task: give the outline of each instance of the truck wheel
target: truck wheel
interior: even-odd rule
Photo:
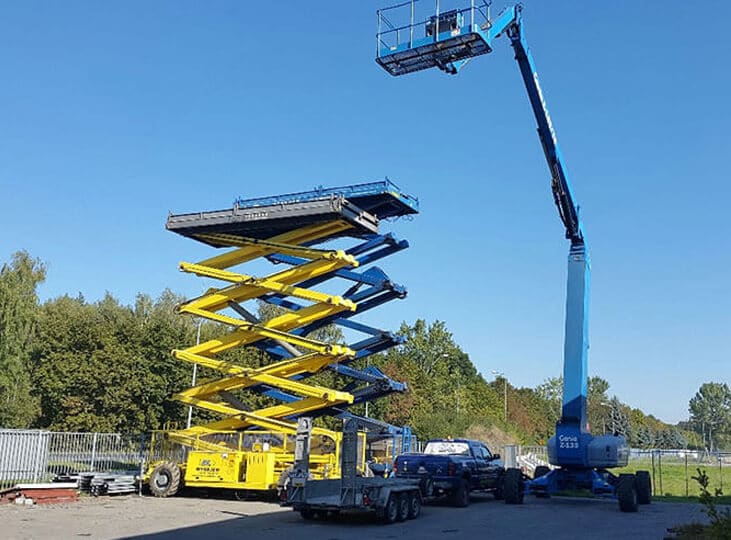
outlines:
[[[644,505],[645,504],[650,504],[652,495],[651,490],[651,479],[649,471],[641,470],[635,473],[635,485],[637,493],[637,498],[638,504]]]
[[[506,504],[523,504],[524,490],[522,474],[520,470],[516,468],[509,468],[505,473],[503,483],[503,491]]]
[[[398,517],[398,506],[399,498],[396,493],[392,493],[389,497],[383,512],[383,516],[382,518],[383,522],[387,524],[391,524],[397,521]]]
[[[470,488],[469,483],[466,479],[461,479],[457,484],[453,491],[451,496],[451,500],[452,504],[456,507],[467,507],[470,502]]]
[[[409,508],[407,518],[412,520],[420,516],[421,510],[421,498],[419,492],[416,491],[409,493],[408,498],[409,504]]]
[[[149,479],[149,487],[152,494],[157,497],[169,497],[175,495],[179,490],[181,486],[181,471],[178,465],[174,463],[165,461],[159,464],[153,469]]]
[[[494,490],[493,493],[495,500],[503,500],[504,498],[503,478],[499,478],[496,485]]]
[[[541,477],[544,476],[550,472],[550,468],[544,465],[540,465],[535,468],[535,469],[533,478],[536,479]]]
[[[616,492],[619,504],[619,507],[622,512],[637,512],[638,508],[638,502],[637,491],[635,485],[635,476],[632,474],[620,474],[616,488]]]
[[[421,478],[419,485],[421,493],[424,498],[432,497],[434,493],[434,484],[433,479],[429,476],[425,476]]]
[[[398,512],[397,521],[404,521],[407,519],[409,512],[409,494],[405,492],[398,494],[398,505],[397,503]]]

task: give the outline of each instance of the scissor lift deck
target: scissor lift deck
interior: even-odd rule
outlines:
[[[378,232],[378,221],[377,217],[361,209],[342,197],[333,197],[321,200],[270,204],[265,206],[247,207],[236,205],[231,209],[175,215],[169,215],[166,225],[167,229],[186,237],[217,247],[227,247],[231,244],[216,239],[216,235],[224,235],[260,239],[266,239],[301,227],[339,220],[347,221],[353,227],[343,232],[344,235],[355,236]]]

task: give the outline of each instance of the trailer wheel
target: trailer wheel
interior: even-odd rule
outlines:
[[[414,519],[420,516],[422,505],[421,498],[419,492],[416,491],[409,493],[408,498],[409,504],[409,508],[407,518],[410,519]]]
[[[152,494],[157,497],[169,497],[175,495],[179,490],[181,486],[181,471],[178,465],[172,462],[166,462],[159,463],[153,470],[149,479],[149,487]]]
[[[650,504],[652,495],[651,490],[651,483],[650,472],[643,470],[635,472],[635,485],[637,493],[637,498],[638,504],[644,505],[645,504]]]
[[[550,472],[550,468],[544,465],[540,465],[535,468],[535,469],[533,478],[536,479],[541,477],[544,476]]]
[[[638,508],[638,503],[637,490],[635,486],[635,476],[632,474],[620,474],[616,488],[616,492],[619,504],[619,507],[622,512],[637,512]]]
[[[503,491],[506,504],[522,504],[524,497],[524,488],[522,474],[520,470],[516,468],[508,468],[505,473],[503,483]]]
[[[405,492],[397,494],[398,505],[397,503],[398,512],[397,521],[404,521],[408,518],[410,503],[409,498],[409,494]]]
[[[387,524],[391,524],[397,521],[398,517],[398,502],[399,497],[393,492],[389,497],[387,502],[383,511],[382,518],[383,522]]]
[[[451,500],[452,504],[456,507],[467,507],[470,502],[470,489],[469,482],[464,479],[460,479],[456,486],[451,495]]]
[[[301,517],[304,519],[309,521],[314,520],[315,516],[315,511],[309,508],[305,508],[300,510]]]

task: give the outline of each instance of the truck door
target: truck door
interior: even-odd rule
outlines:
[[[486,446],[482,445],[481,448],[481,452],[484,457],[485,462],[484,477],[486,480],[486,487],[490,487],[495,486],[500,476],[502,469],[502,467],[498,460],[495,460],[491,452]]]

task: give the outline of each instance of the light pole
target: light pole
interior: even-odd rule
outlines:
[[[202,318],[198,320],[197,330],[196,345],[200,345],[201,329],[203,320]],[[197,368],[198,364],[194,363],[193,367],[191,387],[193,387],[196,385],[197,373]],[[192,418],[192,413],[193,409],[191,404],[191,406],[189,406],[186,427],[188,430],[191,426]]]
[[[507,422],[507,380],[504,373],[492,369],[491,373],[497,377],[502,377],[504,382],[504,422]]]

